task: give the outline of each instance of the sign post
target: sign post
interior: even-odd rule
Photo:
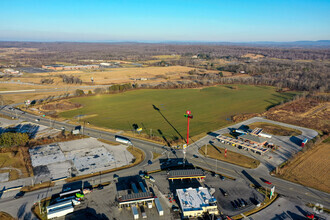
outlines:
[[[189,109],[188,111],[187,109],[186,114],[184,114],[184,117],[188,118],[187,119],[187,145],[189,145],[189,119],[191,119],[194,117],[191,115],[191,111]]]

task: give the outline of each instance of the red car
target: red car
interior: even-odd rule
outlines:
[[[272,183],[266,180],[265,179],[264,183],[271,185]]]

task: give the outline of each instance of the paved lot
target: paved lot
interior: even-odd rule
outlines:
[[[250,220],[264,220],[267,215],[267,219],[274,220],[283,220],[287,219],[300,220],[304,220],[306,219],[306,215],[309,211],[309,213],[313,212],[313,209],[305,206],[304,204],[300,204],[296,202],[292,202],[286,198],[280,197],[270,206],[257,213],[253,215],[249,216]],[[317,215],[323,219],[329,219],[330,217],[328,214],[322,213],[324,214]]]
[[[61,142],[57,144],[44,145],[35,147],[29,150],[33,168],[34,166],[34,172],[36,176],[47,176],[54,179],[60,178],[72,175],[79,175],[93,173],[112,168],[119,167],[129,164],[133,160],[133,155],[129,153],[124,145],[116,145],[116,146],[103,143],[94,138],[87,138],[85,139],[76,140],[65,142]]]
[[[176,189],[189,188],[189,187],[196,188],[202,186],[211,189],[214,193],[213,195],[215,196],[218,202],[218,206],[219,210],[225,214],[230,215],[235,215],[240,213],[254,208],[258,201],[263,201],[264,196],[248,185],[248,183],[243,180],[239,180],[235,181],[227,179],[222,181],[219,176],[214,176],[210,173],[206,171],[206,177],[204,181],[200,182],[196,180],[181,180],[168,181],[166,171],[161,172],[152,174],[156,181],[154,184],[156,189],[159,189],[164,198],[169,197],[176,198],[175,193]],[[233,200],[243,199],[246,203],[245,207],[238,208],[234,208],[231,203]],[[170,208],[173,204],[177,205],[175,202],[169,203],[167,198],[167,204]],[[228,193],[228,197],[223,195],[222,190]]]

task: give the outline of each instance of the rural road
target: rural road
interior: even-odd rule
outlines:
[[[326,207],[330,207],[329,193],[327,193],[271,176],[267,168],[262,165],[255,169],[247,169],[231,164],[209,158],[203,157],[198,153],[198,148],[214,138],[211,134],[197,141],[189,146],[187,152],[186,157],[188,161],[199,167],[211,170],[218,170],[218,172],[237,178],[242,179],[248,183],[251,183],[251,178],[263,186],[268,187],[259,178],[263,178],[273,183],[276,188],[275,190],[283,196],[302,201],[305,203],[321,203]],[[20,210],[29,210],[32,205],[41,198],[61,191],[65,182],[57,182],[56,186],[28,193],[22,198],[14,201],[13,197],[17,192],[9,192],[12,196],[2,196],[0,200],[0,210],[8,211],[11,214],[18,216]],[[141,170],[148,169],[148,160],[152,160],[152,151],[155,149],[162,151],[167,150],[171,152],[168,147],[135,138],[129,138],[135,146],[141,149],[145,152],[146,156],[145,160],[138,165],[131,168],[122,170],[114,173],[120,176],[136,175]],[[23,114],[20,110],[9,110],[8,107],[3,107],[0,111],[3,115],[16,116],[16,111],[20,119],[42,125],[49,126],[59,129],[63,127],[69,131],[74,129],[75,125],[73,125],[43,118],[27,113]],[[117,134],[84,127],[84,134],[93,137],[114,141]],[[292,125],[293,128],[297,128],[302,131],[302,136],[310,138],[318,134],[310,129],[303,128]],[[113,173],[101,175],[102,181],[109,181],[113,180]],[[262,120],[269,121],[262,118],[254,118],[244,122],[244,124],[247,124]],[[174,156],[183,157],[182,150],[177,150]],[[216,134],[228,131],[223,129],[213,132]],[[89,178],[83,180],[90,182],[99,177]],[[0,183],[1,190],[5,187],[7,183]],[[194,154],[200,156],[197,158],[193,157]],[[281,125],[281,123],[277,122],[276,123]]]

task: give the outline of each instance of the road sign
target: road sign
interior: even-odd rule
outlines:
[[[136,131],[141,132],[142,130],[142,128],[137,128]]]

